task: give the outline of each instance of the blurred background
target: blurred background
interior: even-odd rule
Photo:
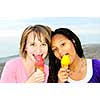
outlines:
[[[95,58],[100,59],[100,37],[100,18],[98,17],[32,17],[28,18],[20,19],[14,18],[16,19],[4,18],[0,18],[0,71],[2,71],[4,65],[7,60],[14,58],[19,56],[19,44],[22,33],[25,28],[30,25],[41,24],[49,26],[53,30],[57,29],[55,28],[65,27],[70,29],[80,38],[84,51],[86,57],[89,58]]]

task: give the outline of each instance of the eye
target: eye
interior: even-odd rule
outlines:
[[[64,43],[60,44],[63,46],[66,44]]]
[[[47,46],[47,43],[42,43],[41,46]]]
[[[35,43],[33,43],[29,45],[34,46],[35,46]]]
[[[57,51],[57,48],[53,48],[52,51],[55,52]]]

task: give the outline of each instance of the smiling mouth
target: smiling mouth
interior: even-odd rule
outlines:
[[[33,55],[36,60],[36,56],[41,56],[43,59],[43,54],[40,55],[40,54],[35,55],[34,53]]]
[[[69,55],[69,53],[67,53],[64,55]]]
[[[61,55],[61,59],[64,55],[69,55],[69,53],[64,54],[62,57]]]

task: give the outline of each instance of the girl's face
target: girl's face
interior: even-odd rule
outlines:
[[[60,34],[55,34],[57,35],[53,36],[51,41],[52,45],[52,51],[53,51],[55,56],[59,59],[61,60],[62,56],[68,53],[72,62],[73,59],[75,59],[75,55],[76,55],[75,49],[73,44],[69,39],[64,36]]]
[[[35,55],[41,55],[42,58],[45,58],[47,56],[48,52],[48,45],[45,40],[45,39],[41,33],[41,40],[40,42],[37,36],[37,34],[35,37],[33,32],[31,32],[28,36],[27,41],[26,48],[27,56],[31,58],[34,58]],[[35,34],[36,34],[36,33],[35,32]]]

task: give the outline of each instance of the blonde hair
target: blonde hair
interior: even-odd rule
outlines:
[[[47,46],[50,46],[51,40],[51,28],[47,26],[41,25],[36,25],[32,26],[29,26],[23,31],[20,42],[20,55],[25,58],[26,58],[27,53],[25,49],[26,47],[27,40],[29,33],[33,32],[37,34],[33,34],[36,35],[37,35],[38,39],[40,40],[41,39],[41,35],[39,34],[42,34],[43,35],[45,39],[47,44],[49,45]]]

